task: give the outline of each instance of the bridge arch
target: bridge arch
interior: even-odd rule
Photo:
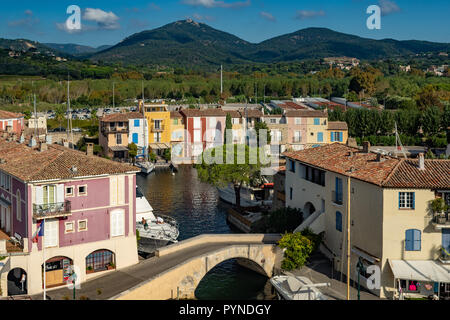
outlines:
[[[275,266],[278,266],[280,261],[280,251],[275,244],[262,242],[256,243],[253,239],[252,243],[227,243],[223,241],[216,244],[212,250],[205,253],[196,255],[194,253],[189,259],[185,260],[162,272],[150,279],[110,299],[127,300],[151,300],[182,299],[190,299],[195,298],[195,291],[200,282],[208,272],[221,263],[231,259],[238,259],[245,262],[252,269],[263,274],[268,277],[272,277]],[[187,250],[192,250],[194,245],[199,242],[205,243],[205,239],[213,242],[216,236],[208,236],[199,236],[187,243],[175,245],[167,249],[167,257],[172,256],[179,250],[184,253]],[[256,235],[240,235],[236,238],[250,237],[255,238]]]

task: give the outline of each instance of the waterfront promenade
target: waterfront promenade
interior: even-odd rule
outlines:
[[[243,235],[230,234],[226,235],[204,235],[183,241],[177,244],[163,248],[156,254],[161,256],[156,256],[143,261],[133,266],[117,271],[113,271],[108,274],[81,284],[81,289],[76,290],[76,299],[102,300],[111,299],[115,299],[128,290],[139,287],[164,273],[199,257],[203,257],[225,249],[229,248],[233,251],[238,247],[243,246],[247,247],[265,245],[274,245],[279,237],[278,235]],[[73,291],[66,287],[47,291],[47,299],[58,300],[73,299]],[[32,296],[32,300],[39,300],[43,299],[42,294]],[[216,242],[210,237],[217,238]]]

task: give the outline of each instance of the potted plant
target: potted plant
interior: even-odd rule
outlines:
[[[93,268],[91,267],[93,266],[88,266],[86,269],[86,274],[89,274],[94,272]]]
[[[445,211],[447,211],[448,207],[445,203],[444,199],[442,198],[437,198],[433,200],[432,200],[430,204],[430,206],[432,210],[437,221],[436,222],[440,224],[445,224],[446,220]]]
[[[115,264],[111,262],[111,263],[108,264],[107,267],[108,270],[114,270],[115,268]]]

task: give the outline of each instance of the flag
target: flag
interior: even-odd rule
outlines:
[[[39,224],[35,233],[33,236],[32,241],[33,242],[37,243],[39,238],[40,237],[44,235],[44,224],[45,220],[42,220],[40,224]]]

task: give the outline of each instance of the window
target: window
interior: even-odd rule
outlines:
[[[139,136],[138,133],[133,133],[132,137],[132,141],[133,143],[138,144],[139,140]]]
[[[84,220],[79,220],[78,223],[78,230],[79,232],[83,231],[87,231],[87,221],[86,219]]]
[[[325,186],[325,171],[324,171],[314,168],[307,166],[305,166],[301,173],[304,179],[319,185],[324,186]]]
[[[115,259],[114,255],[111,251],[105,250],[99,250],[89,254],[86,258],[86,269],[88,273],[93,272],[98,272],[105,271],[111,269],[115,269]]]
[[[420,251],[421,249],[421,231],[416,229],[410,229],[405,231],[405,250],[408,251]]]
[[[319,118],[315,118],[314,121],[314,125],[320,125],[320,119]]]
[[[74,223],[75,222],[66,222],[65,225],[65,233],[71,233],[75,232]]]
[[[136,119],[134,121],[134,127],[140,127],[140,120]]]
[[[317,142],[323,142],[323,132],[318,132],[317,138]]]
[[[58,233],[59,220],[45,220],[44,227],[44,243],[46,248],[53,247],[57,247],[58,245]]]
[[[232,120],[232,124],[239,124],[240,123],[240,119],[238,118],[233,118]]]
[[[296,125],[300,125],[301,123],[301,118],[295,118],[295,123]]]
[[[173,119],[173,125],[178,125],[178,119]]]
[[[111,212],[110,224],[111,232],[111,237],[125,236],[125,214],[123,210],[117,210]]]
[[[210,117],[209,123],[209,127],[212,129],[215,129],[217,125],[217,121],[215,117]]]
[[[333,198],[333,199],[336,204],[342,204],[343,202],[343,188],[342,179],[341,179],[337,177],[335,179],[335,195]]]
[[[294,136],[294,143],[298,143],[301,142],[301,131],[295,131]]]
[[[294,199],[293,198],[293,188],[290,188],[290,200]]]
[[[123,122],[119,122],[118,125],[118,127],[123,127]]]
[[[342,215],[338,210],[336,213],[336,230],[340,231],[341,233],[342,231]]]
[[[78,186],[78,193],[79,197],[81,195],[87,195],[87,186]]]
[[[199,117],[195,117],[197,118],[194,118],[194,121],[193,126],[194,124],[194,129],[200,129],[201,127],[201,119]]]
[[[123,176],[112,176],[114,177],[110,177],[110,205],[120,205],[125,203],[125,177]]]
[[[399,209],[414,209],[415,205],[415,193],[413,192],[399,192]]]
[[[270,123],[272,124],[276,124],[277,122],[277,120],[275,119],[270,119]]]
[[[122,135],[119,133],[117,133],[116,136],[116,144],[121,145],[122,143]]]
[[[290,171],[294,173],[295,173],[295,161],[289,160],[290,167]]]
[[[74,196],[74,188],[72,187],[66,187],[65,190],[65,196],[68,197]]]
[[[16,197],[16,218],[18,221],[22,221],[22,217],[21,210],[22,209],[21,202],[21,195],[20,190],[17,190]]]

